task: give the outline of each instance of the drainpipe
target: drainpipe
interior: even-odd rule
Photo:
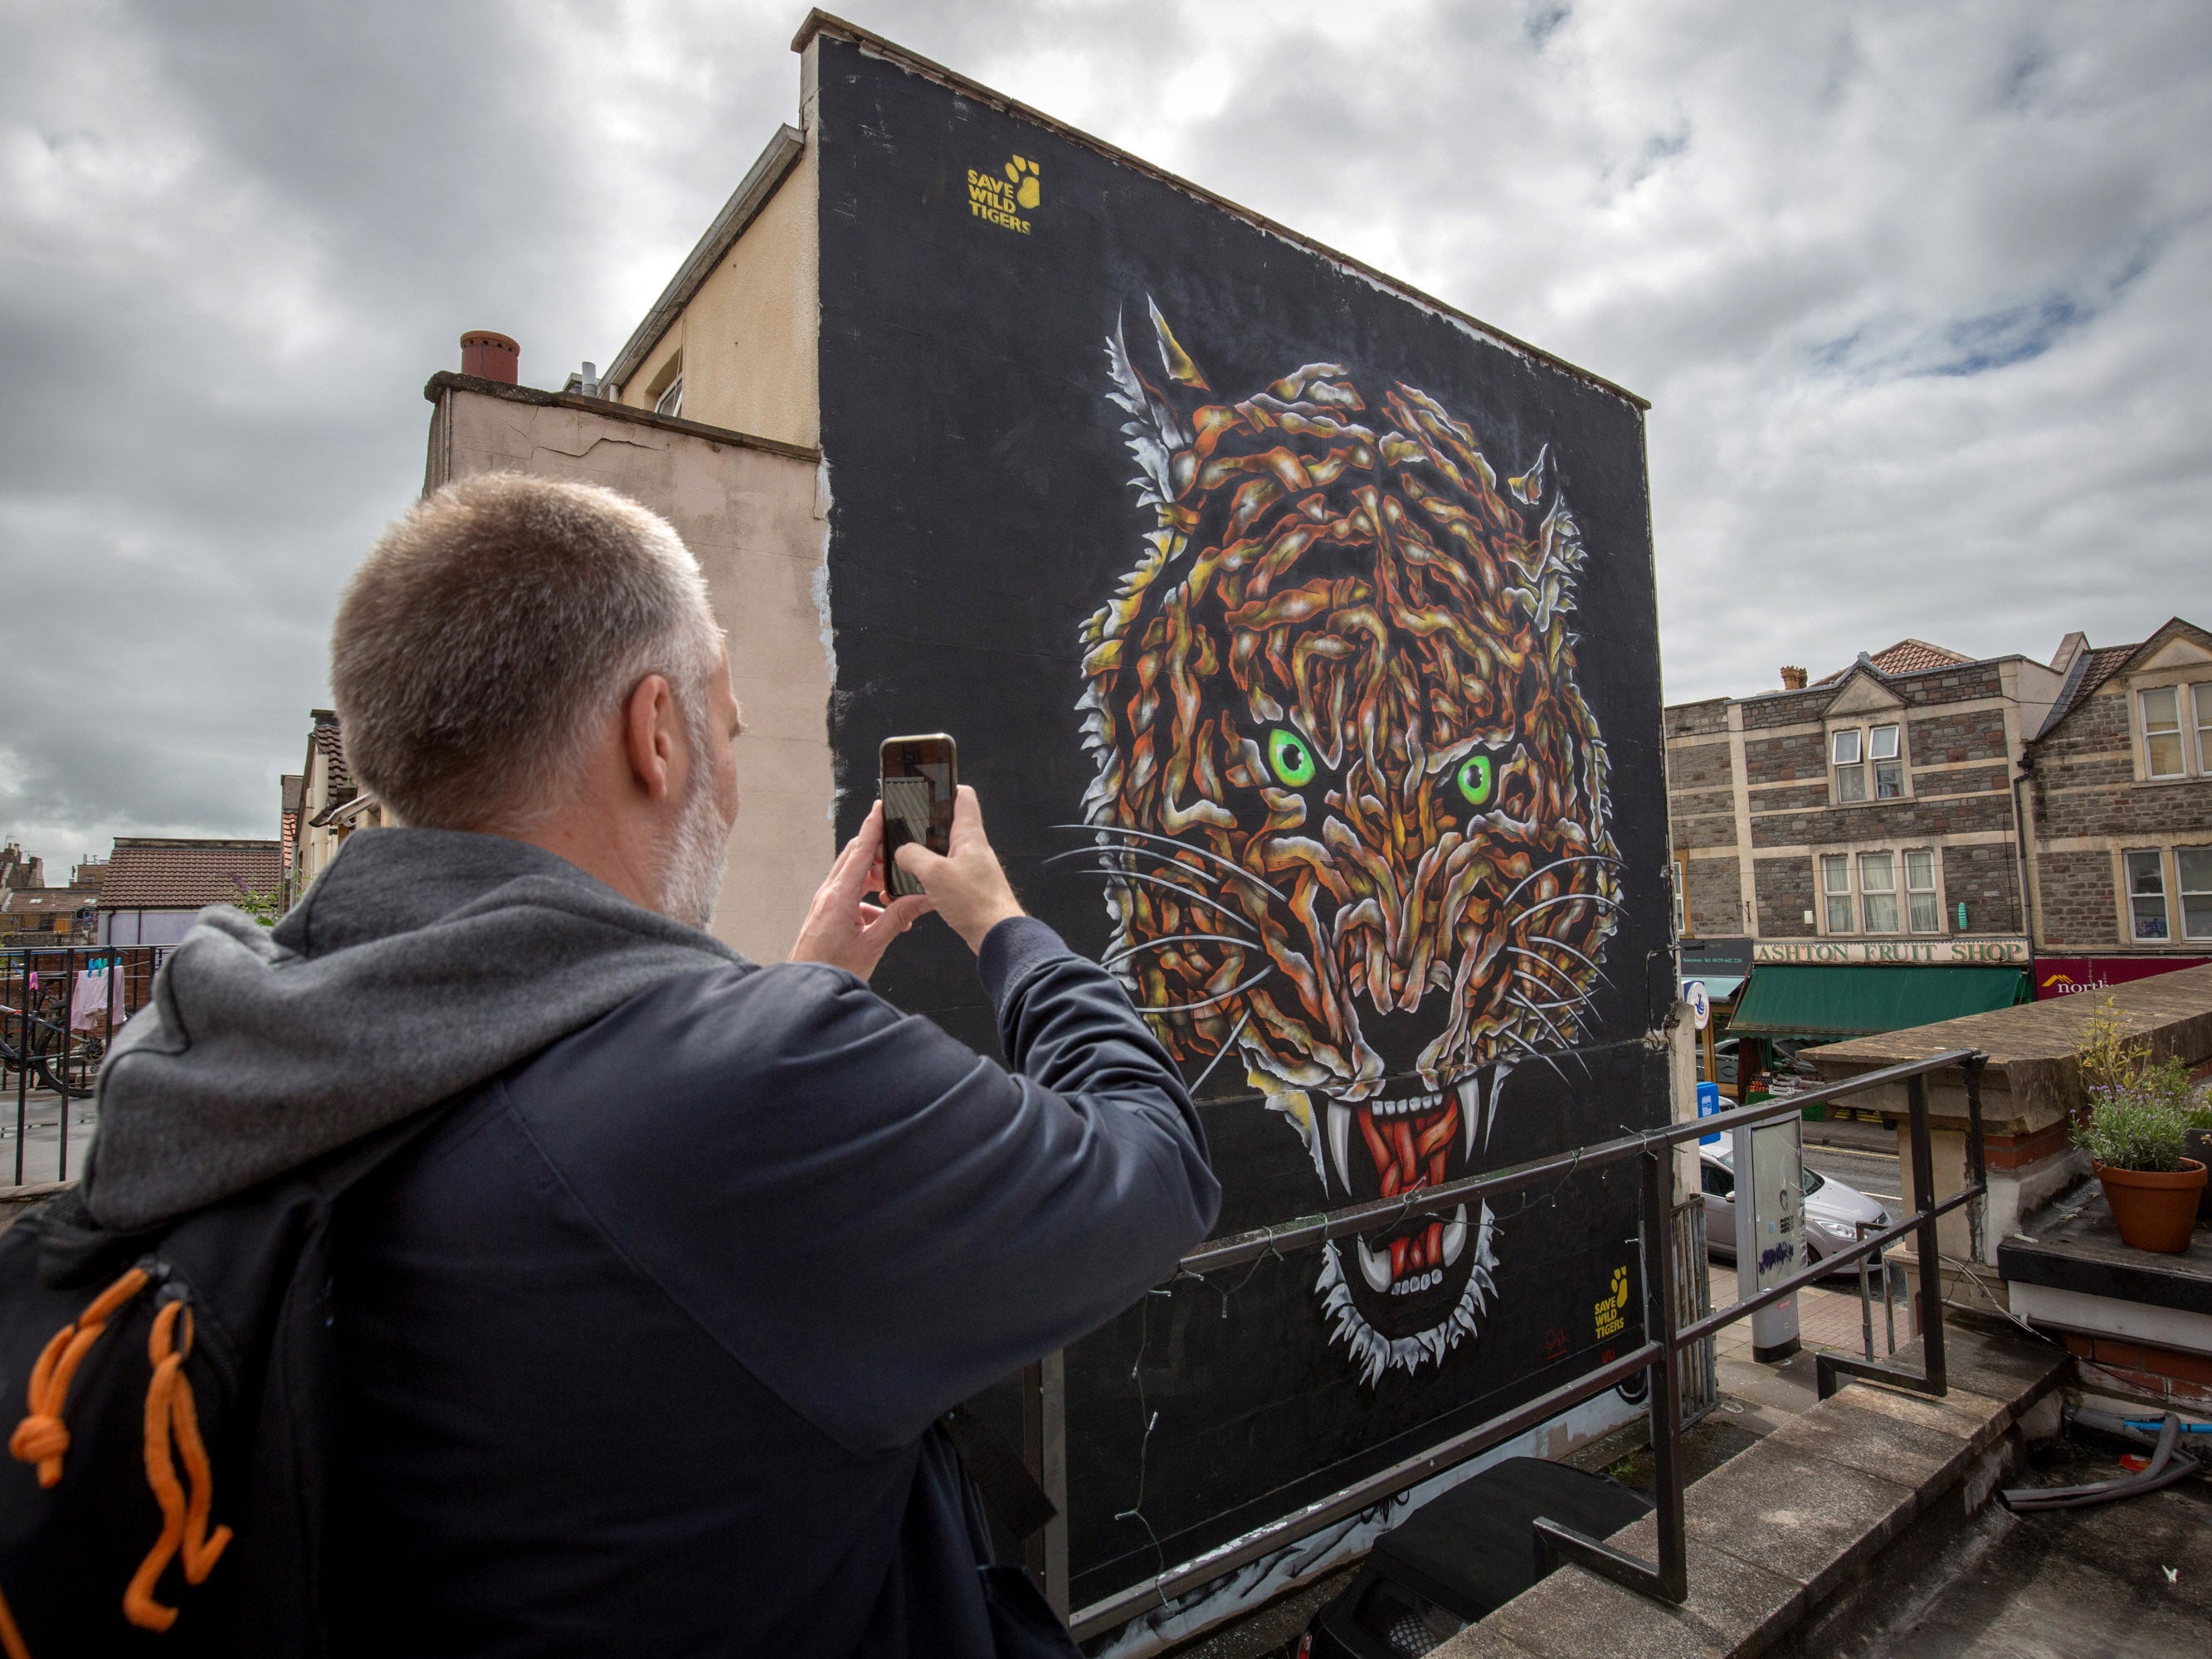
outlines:
[[[2018,763],[2020,770],[2012,783],[2012,789],[2021,888],[2021,911],[2032,966],[2036,955],[2039,934],[2034,920],[2030,878],[2030,858],[2026,814],[2024,811],[2021,787],[2033,778],[2033,755],[2024,753]]]

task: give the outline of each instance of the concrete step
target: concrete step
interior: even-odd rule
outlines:
[[[1642,1596],[1575,1565],[1565,1566],[1435,1650],[1431,1659],[1730,1659],[1792,1645],[1813,1626],[1832,1632],[1848,1620],[1850,1598],[1886,1578],[1892,1553],[1917,1559],[1966,1525],[2020,1464],[2025,1431],[2056,1432],[2059,1388],[2069,1373],[2070,1357],[2051,1345],[1946,1323],[1949,1392],[1940,1400],[1860,1380],[1802,1413],[1686,1489],[1685,1505],[1690,1598],[1679,1608]],[[1645,1561],[1656,1559],[1656,1521],[1649,1516],[1608,1541]],[[1906,1370],[1922,1364],[1917,1341],[1897,1355]]]

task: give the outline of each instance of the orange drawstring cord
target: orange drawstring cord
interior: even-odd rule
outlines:
[[[31,1659],[29,1650],[13,1617],[3,1595],[0,1595],[0,1655],[4,1655],[6,1659]]]
[[[87,1307],[76,1321],[62,1328],[48,1343],[33,1368],[27,1389],[27,1413],[10,1437],[9,1450],[19,1462],[37,1464],[39,1484],[50,1488],[59,1480],[70,1436],[62,1415],[74,1374],[88,1352],[103,1333],[110,1317],[149,1282],[145,1270],[134,1267],[121,1275]]]
[[[156,1315],[148,1348],[155,1370],[146,1400],[144,1457],[149,1482],[164,1514],[163,1531],[134,1576],[122,1599],[125,1616],[134,1626],[164,1632],[176,1620],[177,1609],[154,1601],[153,1589],[171,1559],[180,1553],[186,1583],[196,1585],[204,1581],[234,1535],[228,1527],[207,1528],[212,1495],[211,1469],[198,1429],[191,1384],[181,1370],[192,1343],[192,1319],[185,1303],[179,1299],[164,1305]],[[171,1453],[172,1436],[184,1462],[190,1496],[178,1479]]]

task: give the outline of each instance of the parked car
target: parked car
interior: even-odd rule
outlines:
[[[1600,1540],[1639,1519],[1653,1507],[1646,1498],[1617,1481],[1538,1457],[1506,1458],[1439,1495],[1375,1540],[1367,1561],[1352,1584],[1316,1613],[1300,1643],[1299,1659],[1418,1659],[1539,1580],[1533,1522],[1544,1516]]]
[[[1866,1223],[1869,1230],[1892,1225],[1890,1214],[1878,1200],[1834,1178],[1807,1167],[1801,1170],[1805,1195],[1804,1238],[1814,1262],[1850,1248],[1859,1237],[1854,1223]],[[1709,1252],[1725,1260],[1734,1261],[1735,1230],[1732,1149],[1725,1145],[1700,1146],[1701,1182],[1705,1196]],[[1878,1263],[1881,1255],[1878,1250],[1869,1261]]]

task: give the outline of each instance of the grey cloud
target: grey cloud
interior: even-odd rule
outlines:
[[[1170,3],[862,4],[860,21],[1648,394],[1668,694],[1752,690],[1787,659],[1826,668],[1910,633],[1972,650],[2047,652],[2068,628],[2131,640],[2175,611],[2212,623],[2203,554],[2212,388],[2212,15],[2188,3],[1789,7],[1698,0],[1627,7]],[[497,326],[523,340],[526,380],[554,385],[582,357],[606,362],[797,94],[789,40],[805,6],[670,0],[615,9],[400,3],[346,8],[87,0],[0,22],[12,86],[0,123],[0,356],[10,387],[0,443],[0,570],[19,614],[52,614],[43,643],[0,652],[0,827],[59,860],[122,831],[273,833],[277,773],[299,766],[334,595],[368,540],[420,486],[426,374],[454,362],[461,328]]]

